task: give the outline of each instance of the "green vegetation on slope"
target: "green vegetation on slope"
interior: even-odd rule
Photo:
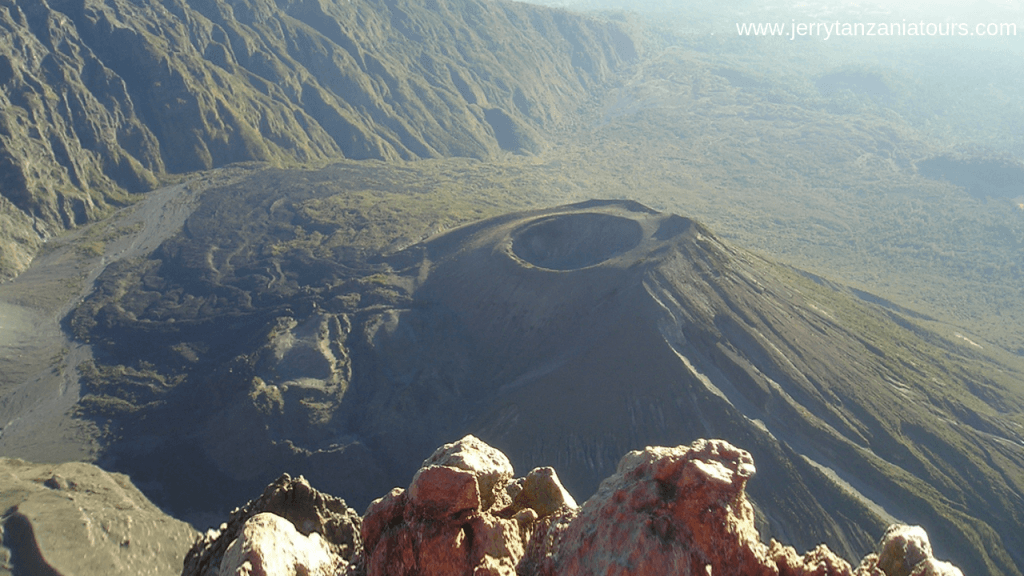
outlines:
[[[639,56],[639,49],[626,23],[604,21],[518,3],[485,0],[339,2],[158,2],[32,0],[0,3],[0,217],[7,223],[1,274],[9,276],[24,268],[42,238],[90,221],[129,201],[125,193],[146,191],[170,175],[252,160],[288,165],[343,158],[391,160],[442,157],[492,158],[507,153],[533,153],[545,148],[544,130],[570,123],[578,106]]]

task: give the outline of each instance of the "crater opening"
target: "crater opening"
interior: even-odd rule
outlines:
[[[643,237],[643,230],[639,223],[631,219],[603,214],[588,213],[553,216],[537,221],[519,231],[513,237],[512,252],[524,261],[538,267],[554,270],[574,270],[598,264],[630,250],[638,245]]]

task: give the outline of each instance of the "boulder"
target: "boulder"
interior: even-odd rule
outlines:
[[[889,527],[878,543],[877,553],[866,556],[857,570],[857,576],[953,576],[963,576],[962,572],[950,563],[934,559],[928,535],[922,527],[894,524]]]
[[[556,512],[563,508],[576,508],[577,504],[574,499],[562,485],[554,469],[550,467],[541,467],[533,470],[528,474],[522,483],[522,488],[513,500],[513,507],[518,510],[532,509],[539,518]]]
[[[275,514],[263,512],[249,518],[244,524],[238,538],[229,545],[220,563],[219,576],[334,576],[347,566],[347,562],[332,552],[329,545],[315,531],[306,536],[298,531],[293,523]]]
[[[481,496],[477,479],[473,473],[446,466],[429,466],[418,470],[409,487],[409,498],[411,503],[420,509],[424,517],[440,517],[453,516],[466,511],[481,509]]]
[[[918,564],[932,557],[932,550],[928,536],[924,529],[918,526],[893,525],[889,527],[879,544],[878,565],[888,576],[908,576]]]
[[[427,468],[431,466],[445,466],[470,472],[477,478],[481,502],[485,509],[494,506],[502,489],[514,475],[513,467],[507,457],[500,451],[490,446],[470,434],[457,442],[443,445],[424,461],[421,468]]]

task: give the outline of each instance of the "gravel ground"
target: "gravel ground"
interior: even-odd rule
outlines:
[[[80,396],[76,366],[92,357],[91,346],[72,340],[61,328],[62,319],[93,290],[95,280],[107,266],[121,259],[146,256],[181,228],[194,209],[208,179],[163,188],[147,194],[143,200],[108,219],[82,228],[50,242],[27,270],[13,280],[0,284],[0,455],[40,462],[88,461],[93,459],[98,448],[97,438],[101,432],[91,423],[74,418],[70,413]]]

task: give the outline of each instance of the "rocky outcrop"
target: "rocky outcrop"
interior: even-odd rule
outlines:
[[[180,571],[182,558],[196,538],[196,531],[185,523],[169,517],[147,499],[125,475],[107,472],[93,465],[85,463],[41,464],[0,457],[0,574],[76,576],[96,575],[121,576],[170,576]]]
[[[546,514],[575,507],[575,503],[561,486],[553,469],[513,482],[513,469],[505,455],[470,435],[457,442],[441,447],[426,461],[414,477],[407,491],[398,488],[370,505],[364,518],[362,535],[366,553],[366,574],[410,575],[443,574],[514,575],[540,513],[528,507],[528,503],[538,503],[538,509]]]
[[[235,514],[230,524],[200,540],[186,560],[183,576],[233,576],[241,574],[345,574],[349,576],[563,576],[588,575],[625,576],[653,574],[767,576],[963,576],[959,569],[934,558],[924,529],[896,524],[888,529],[875,552],[864,558],[856,569],[823,544],[804,554],[775,540],[764,544],[755,526],[753,508],[744,491],[756,469],[749,453],[721,440],[698,440],[689,446],[651,447],[624,455],[615,474],[603,482],[597,493],[579,508],[551,468],[537,468],[523,478],[513,479],[513,468],[504,454],[470,435],[457,442],[440,447],[417,471],[408,489],[396,488],[367,507],[358,535],[351,531],[360,521],[347,513],[345,546],[330,545],[338,530],[317,536],[308,502],[299,513],[282,504],[307,501],[308,494],[326,501],[303,481],[281,477],[258,502]],[[270,511],[289,518],[308,538],[301,537],[282,519],[256,510]],[[304,496],[281,497],[292,491]]]
[[[229,521],[199,538],[184,559],[183,574],[194,576],[209,576],[245,574],[332,574],[346,569],[361,552],[360,527],[362,523],[357,512],[347,507],[344,500],[318,492],[302,477],[293,479],[285,473],[268,487],[259,498],[234,511]]]
[[[645,574],[787,575],[818,574],[851,574],[850,565],[823,546],[799,557],[795,550],[773,541],[770,547],[761,542],[754,521],[754,510],[743,489],[756,470],[750,454],[721,440],[698,440],[691,445],[672,448],[650,447],[623,456],[616,474],[604,481],[597,493],[569,518],[553,518],[537,531],[529,553],[522,564],[527,574],[568,576],[588,574],[640,575]]]

